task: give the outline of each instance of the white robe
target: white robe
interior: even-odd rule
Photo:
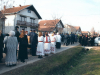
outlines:
[[[56,39],[55,36],[52,36],[50,37],[51,41],[51,50],[50,48],[51,52],[51,53],[55,53],[55,43]]]
[[[50,54],[50,37],[48,35],[47,40],[46,42],[46,36],[44,39],[44,43],[45,41],[44,46],[44,54]]]
[[[60,35],[56,35],[56,42],[61,42],[61,36]]]
[[[40,37],[38,37],[38,41],[37,50],[36,54],[39,55],[44,55],[44,37],[42,36]],[[43,42],[42,43],[42,41],[43,41]]]

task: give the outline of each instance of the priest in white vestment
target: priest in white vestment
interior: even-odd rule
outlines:
[[[56,38],[56,48],[60,49],[61,45],[61,35],[60,37],[59,33],[57,33]]]

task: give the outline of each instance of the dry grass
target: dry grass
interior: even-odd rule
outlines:
[[[72,48],[68,50],[64,51],[60,53],[55,54],[49,57],[43,59],[32,64],[27,65],[23,67],[10,71],[3,74],[1,75],[56,75],[60,74],[61,75],[63,72],[63,68],[66,64],[66,67],[71,68],[73,67],[71,63],[70,65],[70,62],[73,63],[71,59],[77,54],[81,52],[82,51],[82,47],[74,47],[76,48]],[[64,74],[66,72],[65,70]]]

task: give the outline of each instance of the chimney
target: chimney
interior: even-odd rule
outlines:
[[[20,5],[19,5],[20,7],[22,6]]]
[[[14,5],[13,8],[15,7]]]
[[[4,9],[5,11],[6,7],[4,4]]]

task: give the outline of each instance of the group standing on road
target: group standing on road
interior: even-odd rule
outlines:
[[[48,32],[45,32],[43,36],[42,32],[35,33],[35,28],[34,30],[30,30],[30,32],[26,34],[25,30],[23,28],[21,32],[18,31],[19,27],[17,26],[16,25],[15,31],[10,31],[5,37],[5,39],[1,31],[0,32],[0,63],[2,63],[3,53],[4,52],[5,52],[6,56],[5,61],[6,66],[15,66],[17,64],[17,60],[18,60],[24,63],[26,58],[27,60],[28,58],[28,53],[27,48],[30,47],[30,51],[32,56],[38,56],[38,58],[43,58],[43,56],[47,56],[52,53],[52,54],[56,54],[55,53],[56,48],[60,48],[61,46],[61,37],[58,32],[56,36],[55,33],[53,33],[50,35],[49,36]],[[5,43],[5,47],[4,45]],[[4,47],[4,50],[3,49]]]
[[[34,56],[38,56],[38,58],[43,58],[45,56],[49,56],[49,54],[55,54],[56,47],[58,49],[62,48],[61,47],[61,43],[63,43],[63,45],[68,46],[70,44],[74,44],[74,42],[78,42],[79,40],[79,43],[83,46],[85,46],[91,44],[93,47],[94,43],[94,38],[96,37],[92,36],[90,37],[86,35],[81,35],[79,36],[73,33],[69,34],[68,33],[62,34],[53,32],[51,33],[46,32],[42,33],[43,32],[38,32],[38,35],[35,31],[35,29],[31,30],[30,31],[29,33],[23,29],[22,30],[21,32],[18,31],[19,27],[17,26],[16,25],[15,31],[10,31],[5,37],[4,39],[4,36],[0,30],[0,63],[2,63],[3,53],[3,52],[7,53],[6,54],[5,62],[6,66],[15,66],[17,64],[17,60],[18,60],[24,63],[26,58],[27,60],[28,58],[28,50],[27,50],[29,47],[31,55]],[[90,39],[90,43],[89,41]],[[3,49],[4,47],[4,50]]]

